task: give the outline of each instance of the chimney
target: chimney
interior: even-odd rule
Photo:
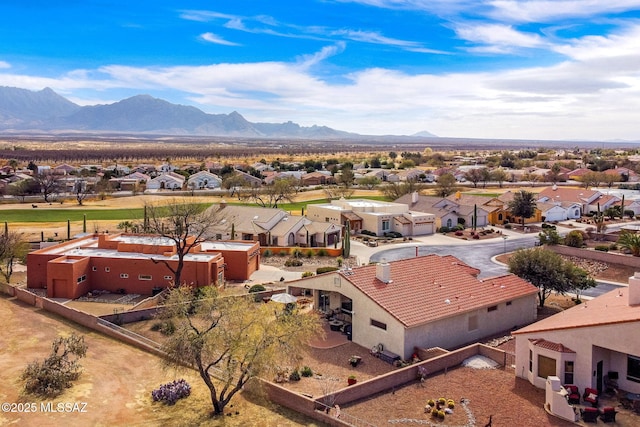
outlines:
[[[414,204],[418,202],[419,196],[417,191],[414,191],[412,194],[411,199],[411,203]]]
[[[631,306],[640,304],[640,272],[635,272],[634,276],[629,278],[628,295],[628,304]]]
[[[383,260],[382,262],[377,264],[376,267],[376,278],[386,284],[392,283],[392,281],[390,277],[391,272],[391,268],[390,264]]]

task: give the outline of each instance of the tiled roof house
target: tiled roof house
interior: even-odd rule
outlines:
[[[414,351],[414,347],[429,348],[436,347],[451,348],[475,341],[483,337],[521,325],[529,324],[535,320],[537,288],[514,275],[507,275],[484,279],[478,279],[479,270],[472,268],[453,256],[441,256],[433,254],[393,262],[357,267],[319,275],[288,283],[289,292],[295,295],[305,290],[311,290],[315,306],[325,312],[339,313],[350,326],[353,342],[369,348],[382,343],[384,348],[405,358],[409,358]]]

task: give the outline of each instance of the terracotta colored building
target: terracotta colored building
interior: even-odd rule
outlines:
[[[127,234],[93,234],[31,252],[27,258],[27,284],[29,288],[47,289],[47,296],[51,298],[77,298],[93,290],[103,290],[133,294],[149,295],[172,284],[174,280],[173,273],[164,265],[165,260],[173,266],[177,265],[178,259],[173,241],[159,236]],[[205,242],[195,247],[184,259],[181,281],[198,286],[222,286],[226,280],[245,280],[259,268],[259,244],[255,242],[227,242],[225,247],[221,247],[225,242],[210,243]]]

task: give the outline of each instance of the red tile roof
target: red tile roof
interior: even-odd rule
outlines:
[[[515,275],[507,275],[484,279],[477,279],[478,270],[467,265],[453,256],[441,256],[433,254],[425,256],[390,262],[390,283],[384,283],[376,277],[376,266],[372,265],[356,268],[350,271],[340,273],[346,279],[399,321],[406,327],[412,327],[523,297],[537,293],[537,288]]]
[[[529,339],[535,346],[543,348],[562,353],[576,353],[572,350],[560,343],[551,342],[541,338],[536,339]]]
[[[621,288],[607,293],[552,316],[527,326],[512,333],[517,334],[557,330],[598,326],[610,324],[633,322],[640,322],[640,305],[628,305],[628,288]]]

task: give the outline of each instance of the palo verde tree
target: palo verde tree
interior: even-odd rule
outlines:
[[[166,352],[165,362],[167,367],[176,368],[193,365],[209,389],[214,415],[222,415],[225,407],[250,379],[258,376],[274,374],[278,367],[288,366],[297,367],[303,345],[312,337],[322,333],[319,319],[316,314],[287,310],[286,305],[278,303],[256,304],[252,298],[242,297],[220,297],[214,287],[201,288],[195,291],[186,285],[170,289],[163,317],[171,320],[175,326],[175,332],[169,336],[162,349]]]
[[[538,299],[540,307],[543,307],[548,296],[553,292],[562,294],[574,290],[583,290],[595,286],[595,281],[583,270],[568,261],[564,261],[562,257],[554,252],[543,248],[534,248],[532,249],[520,249],[511,256],[508,263],[510,272],[526,280],[538,288]]]
[[[184,200],[173,199],[169,204],[163,205],[145,204],[146,215],[142,229],[148,233],[158,235],[173,242],[176,252],[177,262],[164,258],[152,258],[153,263],[163,263],[174,275],[174,284],[181,285],[181,275],[184,265],[184,260],[187,254],[209,237],[211,228],[219,221],[217,211],[214,207],[209,208],[207,205]]]
[[[511,213],[513,215],[521,218],[523,228],[524,228],[525,220],[534,216],[535,215],[536,205],[535,195],[533,193],[523,190],[514,193],[513,199],[508,203],[509,210]]]
[[[457,183],[456,179],[453,174],[449,173],[444,173],[437,179],[437,183],[435,189],[435,194],[440,197],[446,197],[456,192],[457,190]]]

